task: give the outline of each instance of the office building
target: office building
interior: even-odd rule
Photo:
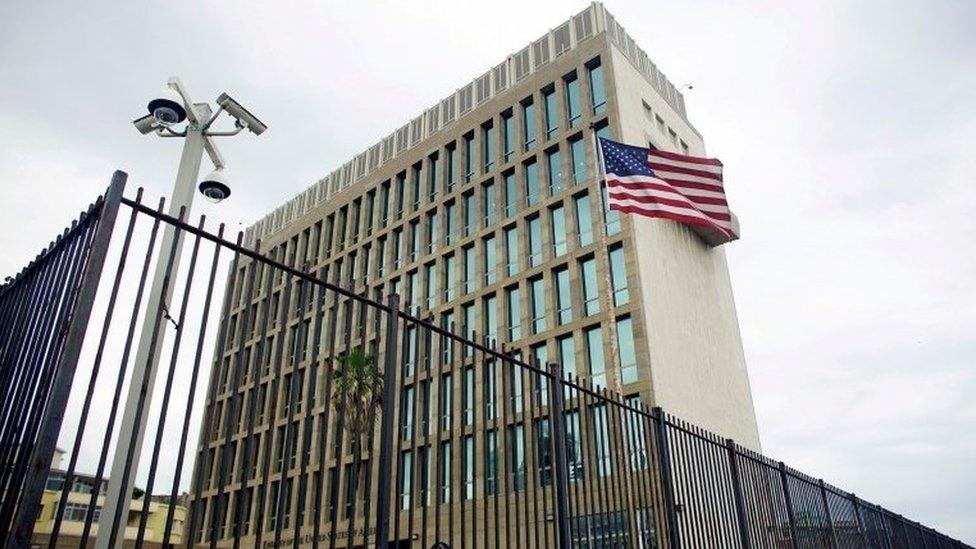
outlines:
[[[668,411],[758,451],[758,435],[724,249],[710,246],[684,224],[608,212],[594,149],[595,135],[682,153],[706,155],[703,139],[687,119],[682,95],[600,3],[596,2],[420,114],[255,224],[245,234],[249,246],[261,242],[261,251],[372,297],[396,292],[411,311],[481,339],[487,338],[542,362],[555,362],[584,379]],[[309,387],[313,341],[311,308],[280,323],[278,314],[240,334],[242,313],[268,307],[295,311],[282,276],[276,276],[265,295],[265,268],[250,303],[245,303],[238,283],[223,316],[228,335],[210,383],[216,397],[207,407],[208,438],[202,447],[202,524],[212,521],[222,447],[231,453],[228,486],[237,495],[245,457],[252,470],[240,501],[231,502],[217,534],[225,538],[236,525],[248,536],[281,520],[289,531],[300,518],[307,533],[312,498],[298,498],[293,488],[310,393],[322,387]],[[238,414],[227,446],[224,430],[235,361],[244,362],[239,390],[246,403],[257,402],[252,455],[244,457],[246,412]],[[311,487],[349,462],[330,454],[323,467],[315,450],[310,457]],[[258,487],[267,485],[264,524],[256,524]],[[250,273],[245,260],[230,278],[242,283]],[[270,502],[283,489],[287,503],[280,514]],[[273,466],[267,479],[258,465],[269,451]],[[209,540],[209,529],[198,529],[197,540]],[[455,391],[480,391],[458,382]],[[319,422],[328,404],[311,413]],[[281,450],[292,447],[290,459]]]

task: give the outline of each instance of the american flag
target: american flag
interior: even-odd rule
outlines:
[[[685,155],[628,145],[601,138],[600,143],[609,198],[609,208],[616,211],[672,220],[701,227],[715,234],[722,243],[737,239],[722,182],[722,164],[719,160]]]

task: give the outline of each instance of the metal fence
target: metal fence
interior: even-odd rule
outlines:
[[[122,197],[122,174],[108,193],[47,253],[0,293],[3,350],[3,517],[3,533],[10,545],[85,546],[97,537],[102,546],[352,547],[356,546],[489,547],[956,548],[964,544],[648,406],[636,395],[620,395],[574,374],[567,363],[544,364],[524,356],[518,342],[501,344],[447,318],[420,317],[401,308],[398,297],[377,284],[365,295],[341,287],[338,266],[307,266],[293,247],[247,248],[216,231],[164,214],[162,201],[156,208]],[[188,244],[186,268],[165,272],[175,300],[153,316],[167,327],[156,401],[143,403],[150,423],[138,483],[141,494],[122,494],[114,517],[100,517],[108,456],[114,440],[131,434],[115,432],[124,385],[132,368],[131,351],[160,227],[171,225]],[[36,299],[43,299],[56,287],[65,312],[42,324]],[[84,336],[102,262],[112,276],[103,281],[99,319]],[[114,240],[115,253],[105,260],[115,210],[124,204],[129,224]],[[56,439],[71,450],[67,468],[50,468]],[[70,388],[77,416],[61,427]],[[15,386],[38,396],[12,399]],[[89,468],[82,474],[79,456],[87,451]],[[217,273],[230,272],[223,293]],[[73,352],[80,372],[63,358]],[[51,285],[58,275],[68,282]]]

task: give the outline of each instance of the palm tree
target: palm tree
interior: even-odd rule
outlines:
[[[335,384],[336,390],[333,402],[335,409],[344,419],[345,429],[352,435],[363,435],[376,416],[371,412],[382,404],[383,375],[378,369],[372,356],[368,355],[359,347],[355,347],[339,359],[335,364]]]

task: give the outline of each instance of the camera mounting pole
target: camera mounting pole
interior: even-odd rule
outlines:
[[[128,519],[133,485],[138,467],[163,342],[167,326],[162,320],[171,300],[174,284],[166,283],[167,279],[175,277],[179,270],[182,242],[173,225],[166,224],[159,248],[149,296],[143,316],[142,327],[123,413],[104,505],[100,517],[95,549],[121,548]],[[187,128],[180,162],[167,211],[170,216],[187,218],[193,202],[203,154],[205,137],[200,124],[191,122]],[[201,103],[187,109],[187,121],[210,118],[211,110],[209,105]],[[171,252],[173,260],[167,262]]]
[[[159,249],[151,286],[142,321],[142,327],[120,426],[104,503],[101,513],[94,548],[99,549],[117,549],[122,547],[131,504],[133,486],[139,463],[159,362],[168,324],[166,320],[180,261],[182,238],[173,225],[166,224]],[[196,190],[204,150],[217,169],[203,183],[222,186],[220,195],[205,195],[218,201],[231,193],[224,181],[224,160],[216,146],[213,136],[238,134],[247,122],[237,119],[234,132],[208,132],[219,113],[228,111],[223,105],[215,112],[208,103],[193,103],[182,81],[176,76],[168,80],[168,89],[149,103],[149,115],[133,121],[142,134],[155,134],[161,137],[183,137],[185,141],[173,189],[169,200],[168,215],[188,220]],[[178,132],[172,126],[186,121],[186,128]]]

